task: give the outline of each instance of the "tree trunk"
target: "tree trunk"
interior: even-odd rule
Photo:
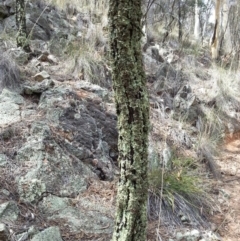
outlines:
[[[141,1],[137,0],[110,0],[109,5],[110,46],[112,61],[113,86],[115,93],[115,98],[118,121],[119,138],[118,141],[119,154],[120,176],[118,186],[116,219],[115,224],[115,228],[112,241],[146,241],[147,209],[148,181],[147,177],[148,157],[149,104],[145,76],[143,66],[141,48],[142,26],[141,22],[142,18],[141,5]]]
[[[200,12],[198,4],[198,0],[195,0],[195,19],[194,32],[194,36],[198,43],[200,40],[200,36],[201,38],[200,33]]]
[[[214,31],[211,40],[211,49],[212,59],[218,59],[219,55],[219,37],[220,19],[220,12],[221,0],[216,0],[215,9],[215,22]]]
[[[179,42],[182,42],[182,25],[181,20],[182,22],[181,10],[182,12],[181,7],[181,0],[178,0],[178,25],[179,29],[177,30],[179,30],[178,37]]]
[[[29,45],[29,41],[27,37],[26,26],[26,17],[25,8],[25,4],[24,0],[16,0],[16,23],[18,30],[17,36],[16,38],[17,46],[23,48],[23,50],[29,53],[31,52],[30,46]]]
[[[229,54],[231,53],[233,49],[231,39],[230,25],[231,23],[229,22],[230,18],[230,6],[227,0],[221,0],[223,1],[222,6],[222,17],[220,33],[220,50],[221,54]]]

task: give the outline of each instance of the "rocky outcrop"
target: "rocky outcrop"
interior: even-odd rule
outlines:
[[[0,168],[7,170],[10,160],[18,165],[18,174],[15,178],[16,187],[20,202],[25,203],[31,203],[42,210],[49,218],[49,222],[60,219],[71,226],[71,230],[84,230],[84,232],[108,235],[112,232],[113,217],[108,217],[108,210],[99,213],[99,208],[89,202],[83,203],[84,206],[88,205],[89,209],[80,211],[72,206],[71,200],[82,195],[89,188],[89,179],[113,180],[117,155],[117,141],[116,116],[114,112],[109,106],[112,98],[108,90],[84,81],[67,85],[62,85],[52,80],[50,75],[39,73],[43,80],[26,83],[23,87],[22,95],[4,88],[0,96],[0,137],[2,142]],[[6,219],[10,213],[10,220],[20,218],[16,202],[5,202],[0,207],[0,222]],[[58,234],[53,234],[49,228],[33,236],[31,240],[55,240],[62,240],[58,230]],[[13,155],[4,149],[8,142],[14,139],[19,143]],[[61,203],[65,208],[58,207],[56,203]],[[102,226],[110,228],[102,231]],[[28,236],[28,232],[20,234]],[[29,215],[34,219],[34,214]],[[55,208],[59,209],[57,214],[55,209]]]

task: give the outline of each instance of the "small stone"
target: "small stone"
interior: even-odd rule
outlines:
[[[4,167],[6,165],[7,161],[7,156],[3,154],[0,154],[0,167]]]
[[[54,55],[50,54],[47,59],[48,62],[56,64],[58,63],[58,61],[56,57]]]
[[[38,57],[39,62],[40,61],[48,61],[48,57],[49,53],[47,51],[43,53]]]
[[[176,235],[176,239],[179,241],[183,238],[183,234],[181,232],[177,232]]]
[[[50,75],[45,71],[43,71],[37,74],[33,77],[35,81],[38,81],[39,82],[45,79],[49,79],[50,77]]]
[[[195,230],[193,230],[189,233],[194,236],[200,236],[200,234],[199,230],[193,229]]]

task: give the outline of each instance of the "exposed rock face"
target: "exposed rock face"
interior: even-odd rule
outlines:
[[[95,94],[81,89],[73,90],[73,88],[57,87],[58,88],[48,90],[42,93],[38,107],[46,116],[45,120],[38,121],[31,124],[30,135],[27,140],[18,151],[17,158],[18,162],[29,167],[27,172],[22,177],[19,182],[19,192],[22,199],[28,202],[36,202],[44,192],[49,192],[60,195],[69,196],[75,196],[80,192],[86,190],[88,184],[87,179],[91,177],[99,177],[104,180],[111,180],[113,177],[113,164],[110,155],[115,156],[111,153],[117,153],[117,142],[116,115],[106,113],[101,98]],[[40,190],[33,195],[33,190]],[[91,84],[87,87],[91,90]],[[99,89],[101,95],[104,92]],[[39,188],[33,187],[37,185]]]
[[[112,217],[107,217],[108,209],[104,214],[100,212],[92,206],[83,213],[71,206],[70,199],[75,198],[88,188],[90,179],[112,180],[114,175],[114,162],[117,157],[117,141],[116,116],[112,111],[108,111],[108,106],[101,100],[110,98],[107,90],[89,83],[76,84],[72,86],[51,86],[43,88],[45,82],[53,80],[48,79],[27,88],[29,96],[36,94],[41,95],[37,106],[26,100],[20,95],[4,88],[0,96],[1,128],[0,136],[2,141],[10,141],[18,131],[14,132],[18,127],[17,122],[26,123],[24,133],[18,141],[22,141],[20,148],[16,150],[15,162],[22,168],[21,174],[16,177],[17,189],[21,202],[42,206],[42,211],[53,220],[58,219],[64,220],[70,225],[72,230],[83,230],[90,233],[111,235],[113,223]],[[14,202],[1,204],[0,209],[0,220],[5,220],[11,214],[9,218],[15,220],[18,216],[18,209]],[[58,229],[58,235],[46,230],[34,236],[31,240],[62,240]],[[50,202],[53,209],[58,202],[64,204],[64,209],[57,214],[46,207]],[[1,168],[6,168],[11,157],[1,154]],[[109,226],[107,230],[102,231],[101,226]],[[41,117],[36,119],[37,114],[41,112]],[[82,205],[92,205],[87,202]],[[10,129],[9,124],[14,125]],[[21,235],[28,235],[27,232]]]
[[[48,41],[53,38],[66,38],[73,33],[77,33],[77,31],[67,20],[67,15],[63,12],[58,11],[52,6],[47,6],[44,2],[39,1],[26,2],[26,15],[27,31],[30,36],[32,40],[39,39],[37,40]],[[3,29],[8,33],[16,32],[15,15],[14,17],[15,11],[15,1],[11,0],[3,1],[0,1],[0,20],[4,20],[0,22],[0,30]]]

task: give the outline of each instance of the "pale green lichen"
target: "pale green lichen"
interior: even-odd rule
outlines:
[[[46,185],[40,180],[34,179],[30,180],[26,180],[22,179],[19,182],[18,188],[20,195],[21,200],[22,200],[29,203],[36,203],[40,198],[45,191],[46,193]]]

